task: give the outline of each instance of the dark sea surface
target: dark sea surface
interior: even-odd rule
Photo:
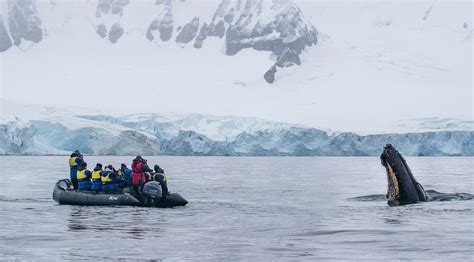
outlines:
[[[0,161],[0,259],[23,260],[127,260],[132,259],[173,261],[192,260],[217,261],[294,261],[387,260],[472,261],[474,257],[474,201],[456,201],[430,202],[390,208],[382,197],[356,198],[361,196],[386,194],[387,181],[384,169],[377,157],[147,157],[150,164],[159,163],[168,173],[170,191],[178,192],[190,202],[186,207],[167,209],[132,207],[90,207],[59,205],[52,200],[53,187],[56,181],[69,175],[67,157],[53,156],[1,156]],[[445,158],[414,157],[407,160],[416,178],[426,188],[448,193],[474,193],[474,158],[451,157]],[[119,166],[121,162],[130,163],[132,157],[104,156],[86,156],[85,160],[92,166],[97,162]]]

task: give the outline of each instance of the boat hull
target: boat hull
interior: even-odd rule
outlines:
[[[65,205],[101,206],[142,206],[151,207],[170,208],[178,206],[184,206],[188,203],[179,193],[171,193],[165,197],[155,198],[153,199],[145,196],[137,197],[131,193],[128,189],[124,189],[121,193],[110,193],[74,190],[69,179],[58,180],[53,191],[53,198],[58,204]]]

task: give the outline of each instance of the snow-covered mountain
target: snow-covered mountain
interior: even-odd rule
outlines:
[[[0,56],[1,97],[30,104],[40,103],[62,107],[71,105],[118,110],[126,113],[167,112],[246,116],[334,129],[340,131],[362,133],[386,132],[386,126],[398,120],[431,117],[472,119],[472,5],[470,1],[425,0],[415,1],[309,1],[305,0],[283,1],[212,0],[140,1],[112,1],[0,0],[2,19],[0,35],[2,49],[8,47]],[[278,62],[278,57],[287,58],[279,61],[299,61],[291,53],[281,51],[281,42],[296,50],[313,37],[313,24],[317,29],[317,45],[307,46],[298,56],[301,66],[277,67],[274,84],[266,84],[264,74]],[[259,23],[275,33],[266,35],[271,41],[252,33]],[[235,33],[231,29],[244,24],[245,31]],[[245,17],[246,5],[252,11]],[[297,38],[290,44],[294,32]],[[272,79],[271,69],[266,79]],[[224,36],[220,36],[224,24]]]
[[[65,31],[72,19],[80,18],[82,24],[75,30],[95,30],[97,38],[115,44],[127,37],[135,37],[134,32],[141,31],[141,40],[154,42],[158,47],[173,42],[181,47],[190,46],[200,49],[211,41],[218,41],[225,55],[233,56],[244,49],[271,52],[274,62],[267,72],[260,72],[268,83],[273,83],[277,69],[301,64],[300,54],[305,49],[317,43],[317,29],[305,19],[301,10],[292,0],[275,0],[271,1],[257,0],[226,0],[205,2],[194,0],[131,1],[127,0],[101,0],[84,2],[32,0],[8,0],[3,3],[2,15],[0,15],[0,52],[6,52],[15,46],[22,49],[33,46],[41,42],[45,45],[59,35],[70,33]]]
[[[438,128],[433,127],[435,121],[431,119],[432,127],[436,132],[421,132],[363,135],[352,133],[333,133],[314,128],[253,118],[216,116],[193,114],[155,114],[109,115],[105,113],[79,108],[57,108],[38,106],[28,106],[8,101],[2,99],[0,121],[0,154],[63,154],[78,149],[87,154],[144,155],[201,155],[300,156],[325,155],[332,156],[357,156],[378,155],[382,147],[387,143],[392,143],[405,155],[474,155],[474,121],[465,121],[450,119],[451,124],[447,127],[444,120],[440,119]],[[454,126],[460,127],[457,131]]]

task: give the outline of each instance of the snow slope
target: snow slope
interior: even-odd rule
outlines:
[[[472,1],[295,1],[305,21],[318,28],[318,43],[305,49],[299,56],[302,65],[278,69],[274,84],[268,85],[262,75],[278,61],[273,51],[246,48],[232,56],[225,55],[227,50],[224,38],[207,36],[202,48],[194,48],[195,39],[187,44],[176,43],[176,38],[197,15],[200,19],[200,25],[213,20],[222,1],[173,1],[173,34],[171,40],[162,42],[160,30],[151,30],[154,37],[151,42],[145,35],[155,19],[162,18],[166,0],[157,5],[152,2],[132,1],[115,14],[109,13],[97,17],[97,1],[74,1],[38,1],[37,9],[43,30],[43,39],[37,43],[23,39],[18,47],[13,46],[0,54],[1,88],[0,97],[32,104],[39,103],[63,107],[70,105],[104,109],[109,112],[129,113],[158,112],[196,113],[206,115],[231,115],[262,118],[314,127],[329,127],[334,130],[367,134],[392,132],[395,121],[402,119],[427,118],[455,118],[473,120],[472,66]],[[109,34],[112,26],[119,21],[124,32],[115,44],[110,41]],[[5,27],[9,29],[7,1],[2,1],[3,8],[1,12]],[[103,23],[107,30],[108,35],[102,39],[96,30]],[[260,18],[264,22],[273,17],[262,11]],[[262,10],[271,10],[271,4],[265,1]],[[224,17],[216,16],[216,24]]]

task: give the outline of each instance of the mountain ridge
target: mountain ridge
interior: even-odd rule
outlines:
[[[149,41],[158,44],[173,42],[182,47],[188,45],[194,48],[199,49],[206,45],[209,38],[216,38],[220,40],[226,56],[233,56],[245,49],[270,52],[275,58],[274,65],[262,74],[267,83],[274,83],[277,69],[301,64],[300,54],[305,49],[317,44],[317,30],[309,21],[305,20],[302,12],[292,0],[280,0],[268,1],[260,0],[232,1],[228,0],[214,1],[214,12],[210,18],[208,12],[200,13],[192,9],[196,6],[197,1],[180,1],[168,0],[145,3],[133,3],[128,0],[97,0],[94,13],[92,13],[93,3],[82,3],[81,8],[91,10],[73,15],[69,14],[74,6],[67,8],[67,2],[51,2],[28,0],[8,0],[7,5],[8,14],[0,15],[0,52],[6,52],[15,46],[20,47],[23,42],[28,42],[32,45],[42,42],[47,43],[51,34],[63,33],[60,28],[65,26],[74,16],[84,16],[91,22],[98,37],[117,45],[122,38],[126,38],[128,33],[137,27],[141,28],[143,41]],[[154,15],[146,13],[152,20],[148,25],[142,24],[142,20],[135,17],[128,18],[128,7],[136,4],[153,10]],[[84,23],[83,30],[87,30],[88,25]]]

